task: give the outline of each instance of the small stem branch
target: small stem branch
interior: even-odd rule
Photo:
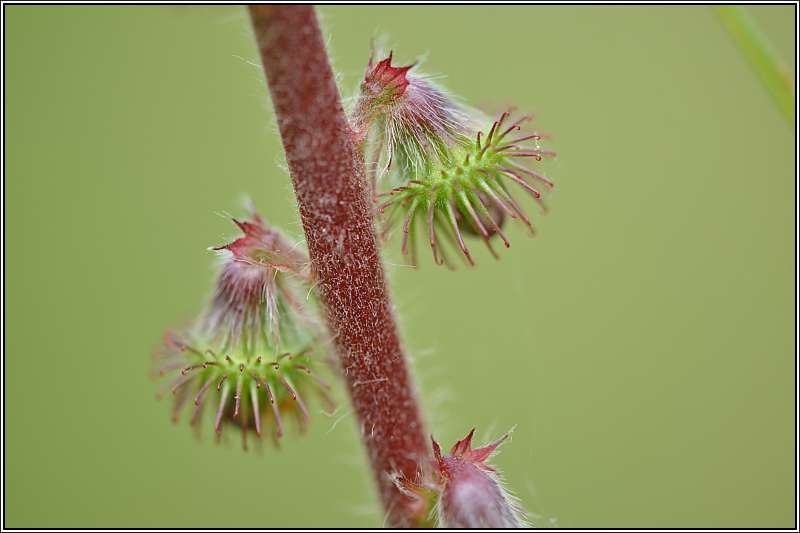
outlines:
[[[313,269],[318,280],[325,313],[341,363],[341,367],[361,429],[361,433],[379,489],[390,526],[413,526],[409,499],[395,488],[388,474],[398,472],[412,479],[422,457],[429,454],[423,424],[392,312],[371,214],[364,163],[353,142],[353,135],[342,108],[338,91],[313,6],[275,6],[257,5],[249,8],[299,207]]]

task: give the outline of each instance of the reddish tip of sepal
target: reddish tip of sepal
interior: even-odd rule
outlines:
[[[391,51],[388,57],[380,61],[373,66],[371,57],[368,67],[364,82],[371,86],[373,92],[377,94],[385,92],[387,96],[398,98],[404,94],[410,82],[407,76],[408,71],[416,65],[416,63],[401,67],[395,67],[391,65],[393,55]]]
[[[235,218],[231,218],[232,222],[242,231],[244,235],[229,243],[211,248],[216,251],[226,250],[232,253],[236,259],[242,259],[246,257],[248,251],[262,243],[269,231],[265,226],[258,215],[253,215],[253,222],[247,221],[241,221]]]
[[[232,217],[232,221],[242,230],[245,235],[253,237],[257,237],[265,233],[266,229],[264,226],[262,221],[256,216],[254,216],[254,222],[241,221]]]
[[[457,441],[453,446],[447,456],[442,456],[440,447],[433,437],[431,437],[432,445],[436,466],[441,475],[448,477],[455,464],[460,463],[469,463],[483,470],[491,472],[495,472],[495,468],[485,463],[503,442],[508,438],[510,433],[505,434],[493,442],[478,448],[472,448],[472,441],[475,431],[475,427],[462,439]]]
[[[242,264],[258,267],[267,267],[284,272],[289,272],[304,279],[310,279],[307,270],[308,260],[305,254],[297,249],[280,231],[266,224],[257,213],[253,213],[249,220],[239,220],[231,217],[232,222],[242,231],[243,235],[226,244],[209,248],[218,252],[226,251],[231,253],[233,260]]]
[[[450,451],[450,455],[456,456],[460,456],[466,451],[470,449],[473,436],[474,436],[475,428],[472,428],[465,438],[458,441],[453,446]]]
[[[441,448],[440,446],[433,436],[433,435],[430,436],[435,460],[437,461],[440,465],[442,461]]]

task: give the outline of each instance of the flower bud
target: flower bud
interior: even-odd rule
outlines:
[[[442,526],[448,528],[514,528],[527,527],[516,499],[507,493],[500,481],[497,471],[485,462],[492,455],[500,444],[508,438],[507,434],[490,444],[473,450],[471,443],[475,429],[455,444],[448,455],[443,455],[437,442],[432,439],[435,462],[442,481],[442,485],[438,507],[438,515]]]
[[[289,320],[281,320],[281,315],[293,311],[305,319],[308,314],[293,293],[298,282],[309,283],[308,258],[277,229],[266,226],[258,215],[254,213],[252,221],[232,220],[245,234],[228,244],[212,248],[224,256],[224,260],[211,303],[205,316],[203,328],[215,337],[226,337],[219,340],[227,344],[241,342],[252,347],[257,341],[256,337],[265,327],[278,345],[280,344],[282,329],[286,329]]]
[[[364,138],[371,126],[377,127],[377,143],[387,151],[382,156],[386,170],[393,166],[399,169],[400,178],[405,179],[430,172],[436,162],[446,163],[450,161],[452,146],[468,143],[471,121],[468,112],[440,87],[428,77],[411,71],[416,64],[399,67],[391,66],[392,56],[391,52],[387,58],[374,65],[370,59],[353,115],[354,128],[359,138]],[[371,163],[378,165],[378,160]]]

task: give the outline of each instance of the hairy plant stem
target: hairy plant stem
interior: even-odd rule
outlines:
[[[410,500],[395,487],[389,475],[396,473],[413,478],[423,457],[429,453],[422,420],[393,315],[372,219],[372,208],[365,176],[365,165],[353,142],[353,134],[345,116],[314,10],[312,6],[274,6],[259,5],[248,7],[271,95],[302,220],[311,261],[329,326],[386,514],[388,526],[415,526]]]

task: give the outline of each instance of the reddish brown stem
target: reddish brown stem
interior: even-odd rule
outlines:
[[[410,500],[396,489],[389,475],[395,473],[413,478],[420,460],[429,453],[422,420],[393,315],[372,219],[363,159],[355,147],[352,131],[344,114],[315,13],[312,6],[258,6],[249,6],[251,17],[279,126],[312,262],[327,319],[385,510],[388,524],[394,526],[415,525]]]

